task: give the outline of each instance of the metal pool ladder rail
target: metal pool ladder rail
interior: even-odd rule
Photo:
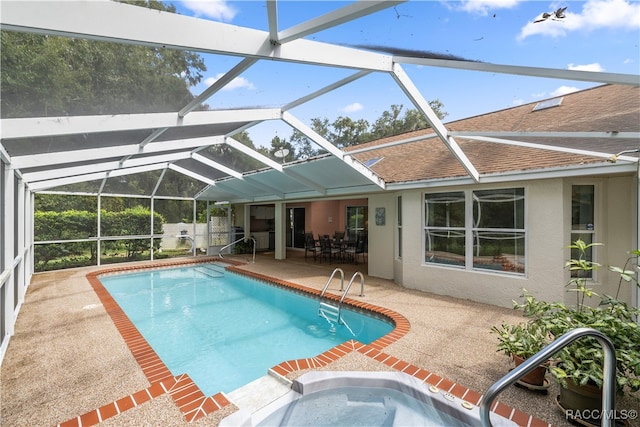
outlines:
[[[328,302],[323,302],[322,300],[328,288],[336,273],[339,272],[341,277],[340,289],[342,292],[344,281],[344,271],[339,268],[335,268],[332,273],[322,290],[320,296],[319,301],[320,299],[319,305],[318,314],[325,319],[331,323],[340,323],[340,306],[342,298],[337,306],[332,304]]]
[[[340,302],[344,299],[357,275],[358,276],[360,276],[360,280],[361,288],[359,296],[362,297],[364,296],[364,277],[362,273],[358,271],[356,271],[350,280],[345,291],[344,292]]]
[[[482,397],[480,405],[480,416],[483,427],[488,427],[492,425],[490,419],[490,408],[498,394],[543,363],[559,351],[578,339],[585,336],[594,336],[604,349],[602,400],[601,427],[610,427],[613,412],[615,408],[616,364],[615,348],[611,340],[604,334],[596,329],[588,328],[577,328],[562,335],[533,356],[507,374],[491,386]]]
[[[320,296],[320,300],[318,314],[326,319],[327,321],[337,323],[342,323],[346,325],[340,316],[340,312],[342,304],[352,284],[357,276],[360,276],[361,290],[359,296],[364,296],[364,277],[362,273],[358,271],[354,273],[346,288],[343,292],[344,278],[344,273],[342,269],[336,268],[332,273],[329,279],[322,290]],[[339,272],[341,276],[341,280],[340,291],[343,293],[337,305],[334,305],[329,302],[323,302],[322,300],[332,280],[337,272]]]
[[[219,256],[222,260],[224,258],[222,252],[226,249],[240,242],[241,241],[247,240],[251,240],[253,243],[253,258],[252,262],[255,263],[256,244],[256,240],[254,238],[250,237],[243,237],[239,239],[220,248],[219,252]]]

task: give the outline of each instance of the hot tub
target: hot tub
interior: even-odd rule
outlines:
[[[473,427],[481,425],[479,414],[479,408],[448,393],[428,385],[409,375],[401,372],[374,372],[314,371],[305,374],[294,381],[289,392],[253,414],[240,410],[221,421],[220,427],[239,426],[406,426],[420,426]],[[494,426],[517,426],[517,424],[495,413],[491,413],[491,421]]]

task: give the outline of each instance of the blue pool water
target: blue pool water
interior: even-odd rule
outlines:
[[[206,395],[231,391],[265,375],[270,368],[286,360],[313,357],[351,338],[367,344],[391,331],[394,327],[391,323],[344,308],[341,313],[349,328],[342,325],[332,325],[325,319],[318,316],[318,300],[279,288],[236,273],[224,272],[221,266],[201,265],[100,277],[101,282],[174,375],[187,373]]]

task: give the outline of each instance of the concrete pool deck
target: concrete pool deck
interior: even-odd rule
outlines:
[[[241,390],[220,396],[203,396],[202,410],[210,415],[199,416],[191,423],[187,421],[185,409],[178,406],[177,399],[194,393],[187,378],[160,377],[158,381],[150,381],[147,367],[141,365],[130,343],[114,321],[114,314],[94,290],[86,275],[122,265],[113,265],[35,274],[30,285],[1,369],[0,425],[11,426],[87,425],[99,422],[103,425],[217,425],[218,421],[237,409],[234,403],[247,401],[247,397],[240,398]],[[443,383],[479,395],[511,368],[508,359],[495,351],[496,339],[489,332],[492,326],[507,320],[516,320],[520,317],[513,310],[405,289],[391,281],[365,276],[365,297],[358,297],[359,289],[351,289],[348,298],[392,310],[408,320],[410,327],[406,333],[379,349],[374,358],[355,343],[346,344],[347,351],[315,369],[334,370],[416,370],[412,374],[422,375],[426,372],[447,381]],[[338,264],[329,265],[305,261],[300,252],[289,251],[287,261],[276,261],[270,253],[258,255],[256,261],[239,267],[244,270],[315,289],[323,287],[335,267],[343,268],[347,282],[356,270],[366,274],[366,265]],[[555,403],[557,385],[553,380],[547,396],[512,387],[499,396],[499,402],[539,418],[532,425],[569,425]],[[279,373],[291,379],[309,370],[307,366],[296,366]],[[260,383],[248,392],[262,396],[279,391],[259,391],[268,383]],[[188,260],[157,261],[156,265]],[[329,289],[337,295],[337,281]],[[149,263],[132,263],[128,267],[142,266]],[[228,259],[245,262],[245,256]]]

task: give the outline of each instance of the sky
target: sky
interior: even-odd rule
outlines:
[[[495,64],[630,74],[640,75],[640,1],[615,0],[560,1],[482,0],[458,1],[432,1],[412,0],[327,30],[309,35],[307,39],[350,46],[365,45],[434,52]],[[403,68],[427,101],[437,100],[442,103],[446,122],[520,105],[599,85],[594,83],[450,69],[403,64]],[[352,70],[268,61],[260,61],[207,101],[211,108],[256,107],[278,107],[352,74]],[[388,74],[375,73],[289,111],[308,125],[312,118],[327,118],[330,123],[342,115],[356,120],[365,119],[372,123],[394,104],[403,105],[404,109],[415,108]],[[266,1],[193,0],[189,1],[165,1],[174,4],[180,14],[268,31]],[[352,2],[279,0],[278,5],[278,21],[279,31],[347,5]],[[197,95],[240,61],[238,57],[202,55],[207,67],[203,81],[191,90]],[[289,139],[292,130],[285,123],[269,122],[250,129],[249,134],[255,145],[269,146],[273,136]],[[545,12],[549,13],[566,6],[565,18],[534,23]]]

